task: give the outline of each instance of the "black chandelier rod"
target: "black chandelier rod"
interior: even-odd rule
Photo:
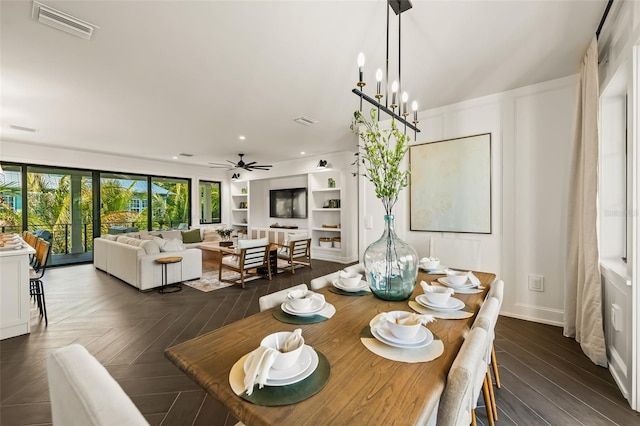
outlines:
[[[379,102],[367,95],[362,91],[358,89],[354,88],[352,92],[368,102],[383,111],[390,116],[399,121],[407,127],[417,132],[421,131],[413,124],[409,122],[404,118],[392,110],[381,104]]]

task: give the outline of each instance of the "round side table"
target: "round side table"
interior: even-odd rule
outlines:
[[[181,283],[177,283],[169,285],[167,283],[168,279],[167,272],[167,265],[177,263],[182,263],[183,258],[178,256],[169,257],[159,258],[154,261],[163,267],[162,274],[162,283],[161,288],[157,291],[162,294],[177,292],[182,290]]]

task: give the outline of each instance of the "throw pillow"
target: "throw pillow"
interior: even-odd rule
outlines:
[[[192,230],[186,231],[181,231],[182,235],[182,242],[185,243],[198,243],[202,242],[202,239],[200,234],[200,230],[197,228]]]
[[[170,239],[172,240],[166,240],[166,241],[162,247],[160,247],[160,251],[163,252],[171,252],[182,251],[182,245],[179,240],[175,239]]]

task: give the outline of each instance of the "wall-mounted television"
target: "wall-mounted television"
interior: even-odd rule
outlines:
[[[289,189],[276,189],[270,190],[270,217],[277,218],[296,218],[303,219],[307,218],[307,188],[291,188]]]

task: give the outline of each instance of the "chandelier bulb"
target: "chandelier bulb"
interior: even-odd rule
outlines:
[[[382,82],[383,76],[383,72],[379,67],[376,72],[376,80],[378,83]]]
[[[357,58],[357,60],[359,71],[359,77],[358,84],[359,88],[364,86],[363,73],[363,67],[365,63],[365,58],[364,53],[360,52]]]
[[[392,91],[394,94],[397,93],[398,89],[398,84],[397,80],[394,80],[392,84]]]
[[[418,108],[418,104],[417,101],[414,100],[411,105],[412,109],[412,111],[417,112]]]

